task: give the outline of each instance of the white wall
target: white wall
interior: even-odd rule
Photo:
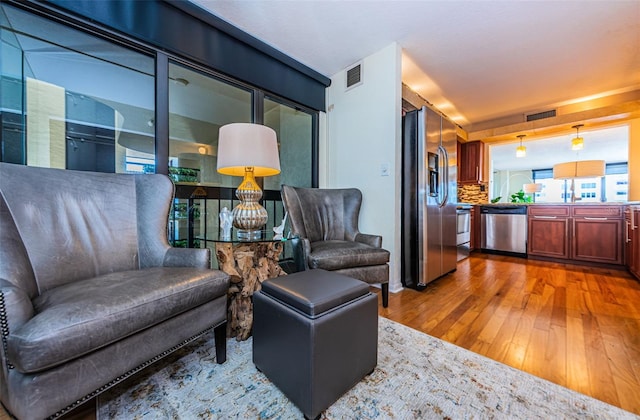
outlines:
[[[390,273],[390,291],[396,291],[402,288],[400,277],[401,252],[400,200],[401,172],[401,48],[394,43],[376,53],[362,59],[362,84],[346,91],[345,70],[334,75],[331,79],[331,85],[327,90],[327,114],[321,116],[320,155],[320,187],[327,188],[357,187],[363,194],[363,205],[361,210],[359,229],[362,233],[378,234],[383,236],[383,247],[391,252]],[[381,176],[381,165],[389,166],[388,176]]]
[[[630,121],[629,127],[629,157],[628,162],[629,184],[629,188],[628,201],[640,201],[640,119],[634,119]]]

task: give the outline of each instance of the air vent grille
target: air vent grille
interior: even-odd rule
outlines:
[[[349,89],[358,85],[362,83],[362,65],[363,64],[359,63],[351,67],[346,70],[346,89]]]
[[[556,110],[554,109],[555,110],[550,110],[526,115],[526,120],[527,122],[537,120],[554,117],[556,116]]]

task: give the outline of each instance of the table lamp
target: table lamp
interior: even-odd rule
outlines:
[[[247,123],[233,123],[222,126],[219,130],[217,161],[217,170],[220,174],[235,176],[244,176],[243,180],[236,191],[236,195],[240,202],[232,211],[233,221],[233,226],[238,229],[237,234],[239,239],[250,240],[261,238],[261,231],[268,219],[267,211],[259,202],[262,196],[262,190],[256,182],[255,177],[262,177],[280,174],[280,165],[276,134],[274,130],[263,125]]]

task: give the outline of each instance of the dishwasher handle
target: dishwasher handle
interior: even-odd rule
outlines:
[[[527,215],[527,207],[520,205],[501,205],[499,206],[481,206],[480,210],[482,214],[514,214]]]

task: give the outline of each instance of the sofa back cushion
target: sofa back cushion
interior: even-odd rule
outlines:
[[[283,185],[282,190],[282,199],[288,213],[293,233],[312,242],[331,240],[340,240],[353,241],[358,232],[358,221],[362,198],[361,192],[356,188],[342,189],[326,189],[294,187]]]
[[[136,269],[140,267],[137,222],[136,177],[159,177],[158,182],[172,183],[165,177],[153,175],[133,175],[98,173],[33,167],[9,164],[0,164],[0,191],[26,250],[32,268],[39,293],[66,283],[119,271]],[[165,185],[163,199],[168,203],[173,190]],[[164,213],[164,223],[166,224],[168,205],[158,210]]]

